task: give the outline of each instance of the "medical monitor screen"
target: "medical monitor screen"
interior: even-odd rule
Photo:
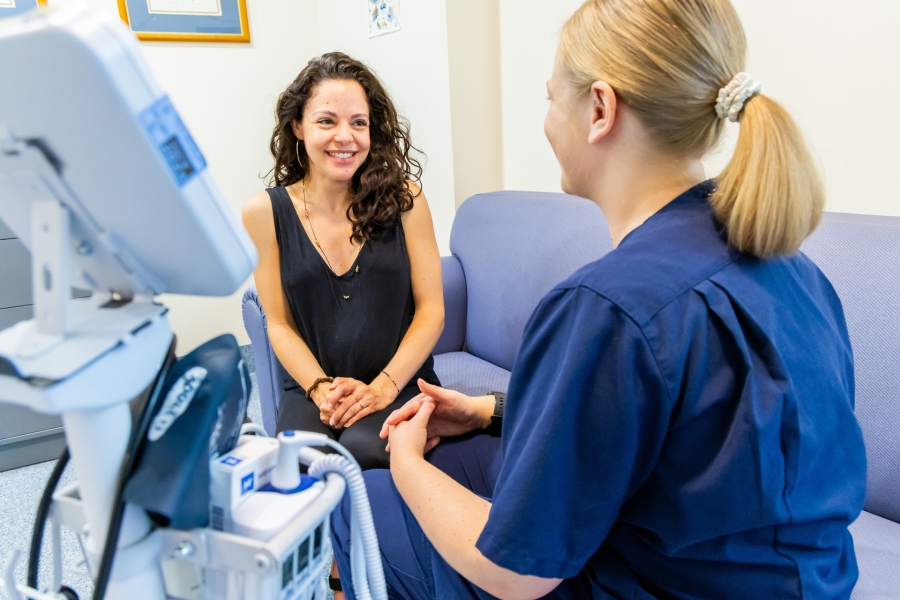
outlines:
[[[115,15],[77,5],[0,22],[0,188],[0,217],[28,247],[30,243],[30,204],[53,197],[68,209],[72,223],[74,285],[127,295],[161,292],[202,295],[227,295],[234,292],[250,274],[256,263],[256,251],[233,210],[229,207],[211,175],[201,149],[147,65],[133,36]]]

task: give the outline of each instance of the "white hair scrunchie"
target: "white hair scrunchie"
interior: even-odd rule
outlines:
[[[746,101],[761,91],[762,87],[761,83],[757,81],[748,73],[742,72],[736,75],[728,84],[719,91],[716,104],[716,112],[719,118],[729,120],[733,122],[738,122]]]

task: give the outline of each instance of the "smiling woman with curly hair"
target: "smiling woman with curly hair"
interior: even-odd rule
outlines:
[[[260,254],[254,277],[267,320],[269,338],[277,356],[289,375],[278,407],[277,428],[322,432],[339,441],[356,457],[363,469],[388,466],[388,456],[378,435],[384,416],[418,393],[417,378],[437,382],[431,352],[442,331],[444,314],[440,262],[428,204],[418,184],[422,166],[413,157],[408,125],[399,116],[382,83],[365,65],[341,53],[329,53],[312,60],[278,99],[270,148],[275,160],[270,187],[246,201],[242,219]]]

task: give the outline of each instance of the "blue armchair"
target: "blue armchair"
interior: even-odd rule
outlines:
[[[526,321],[542,296],[577,269],[612,250],[602,212],[590,201],[560,194],[516,192],[500,192],[474,196],[461,205],[452,228],[450,244],[452,256],[442,258],[446,326],[434,351],[436,371],[444,386],[471,394],[506,390]],[[900,265],[900,218],[859,216],[830,213],[802,248],[830,278],[843,302],[856,360],[857,412],[867,444],[868,474],[866,510],[852,526],[861,575],[853,599],[900,598],[900,434]],[[274,432],[280,392],[285,374],[267,339],[265,316],[253,287],[244,294],[243,317],[253,348],[265,430]]]

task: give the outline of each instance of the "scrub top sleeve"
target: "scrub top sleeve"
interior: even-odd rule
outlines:
[[[656,461],[667,430],[672,405],[660,369],[641,329],[620,308],[591,289],[579,287],[553,291],[541,302],[526,327],[522,346],[514,368],[506,405],[502,435],[504,462],[495,488],[489,519],[476,545],[489,560],[516,573],[551,578],[575,577],[605,540],[625,501],[647,477]]]

